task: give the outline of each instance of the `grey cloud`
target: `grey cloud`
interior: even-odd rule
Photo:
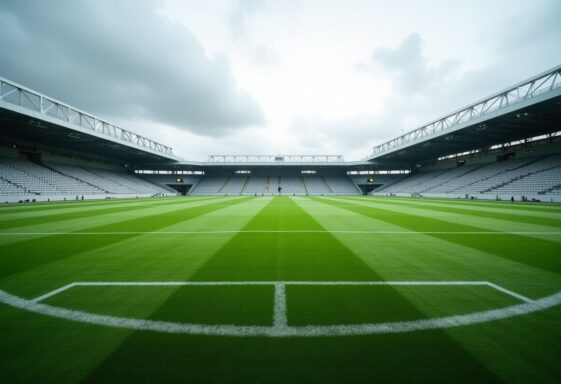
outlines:
[[[420,34],[414,33],[405,38],[397,48],[380,48],[376,50],[373,55],[374,62],[381,64],[383,68],[391,73],[395,76],[396,84],[401,90],[409,92],[423,92],[433,87],[447,77],[451,77],[460,64],[456,61],[452,60],[446,61],[435,67],[429,66],[422,52],[422,40]]]
[[[22,0],[4,2],[0,6],[0,45],[4,51],[0,58],[0,71],[1,75],[101,116],[121,120],[135,117],[173,125],[201,135],[213,136],[230,133],[242,127],[263,125],[265,120],[260,105],[246,93],[236,88],[225,58],[208,58],[203,47],[189,31],[165,18],[159,11],[161,4],[156,0],[140,2],[132,0],[114,2],[101,0],[86,2],[63,0],[54,3]]]

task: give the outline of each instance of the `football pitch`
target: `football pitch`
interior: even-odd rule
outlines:
[[[561,381],[561,205],[451,200],[359,197],[295,196],[223,197],[217,196],[0,206],[0,383],[353,383],[396,382],[522,382],[557,383]]]

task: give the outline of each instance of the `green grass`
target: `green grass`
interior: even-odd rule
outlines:
[[[497,202],[351,197],[204,197],[93,202],[72,202],[0,207],[0,289],[29,300],[74,282],[271,281],[353,282],[437,281],[488,281],[534,300],[561,291],[561,206]],[[231,383],[524,382],[555,383],[561,380],[561,305],[518,317],[475,325],[406,333],[351,336],[295,337],[243,337],[170,334],[93,325],[36,314],[0,303],[0,382],[19,383],[169,383],[202,382]],[[286,285],[287,321],[290,327],[411,321],[503,308],[522,301],[488,286],[452,286],[334,285]],[[239,286],[77,286],[44,300],[45,304],[103,315],[171,322],[268,327],[273,324],[274,285],[243,285]]]

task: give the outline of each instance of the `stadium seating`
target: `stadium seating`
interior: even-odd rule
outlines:
[[[331,193],[330,187],[323,178],[317,175],[304,175],[303,178],[305,184],[306,192],[310,194],[320,194]]]
[[[54,163],[40,164],[28,160],[11,158],[0,158],[0,173],[1,177],[0,190],[2,195],[20,195],[24,194],[35,195],[70,195],[74,196],[83,195],[112,194],[148,194],[169,193],[169,191],[140,178],[123,171],[88,168],[72,165]]]
[[[385,194],[391,193],[432,194],[463,194],[472,195],[476,194],[509,195],[517,196],[526,195],[561,194],[561,155],[556,154],[548,156],[532,157],[527,157],[488,164],[467,165],[447,170],[427,171],[414,174],[377,192]]]
[[[25,194],[26,190],[21,187],[9,182],[1,177],[0,178],[0,195],[12,195]],[[1,170],[1,165],[0,168]]]
[[[258,175],[235,175],[231,176],[205,176],[201,178],[198,184],[193,187],[191,194],[195,195],[216,194],[278,194],[278,187],[282,188],[282,194],[359,194],[360,192],[349,177],[343,176],[333,176],[307,175],[297,176],[275,175],[266,176]]]
[[[281,193],[288,194],[296,193],[299,194],[305,194],[306,190],[304,182],[302,177],[294,176],[278,176],[278,184],[282,189]]]
[[[227,179],[228,180],[224,184],[219,191],[219,193],[232,194],[238,194],[242,193],[242,190],[245,186],[247,182],[248,176],[244,175],[235,175]]]
[[[330,193],[341,194],[359,194],[360,190],[355,186],[349,177],[326,176],[324,179],[330,190]]]
[[[220,193],[220,190],[226,182],[228,178],[224,176],[204,176],[194,188],[191,194],[198,195],[215,194]]]
[[[30,194],[65,194],[74,195],[104,193],[101,189],[73,178],[67,176],[30,161],[26,160],[11,158],[7,158],[0,161],[0,171],[4,179],[19,187],[26,192]]]
[[[271,189],[270,188],[270,178],[263,176],[250,176],[247,184],[243,193],[256,194],[270,193]]]

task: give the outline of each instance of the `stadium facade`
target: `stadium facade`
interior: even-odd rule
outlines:
[[[521,82],[432,122],[376,146],[368,157],[360,161],[346,161],[339,155],[212,155],[204,162],[185,161],[177,156],[171,148],[8,80],[0,78],[0,201],[7,202],[188,195],[356,195],[361,194],[504,200],[536,200],[561,203],[561,65]]]

